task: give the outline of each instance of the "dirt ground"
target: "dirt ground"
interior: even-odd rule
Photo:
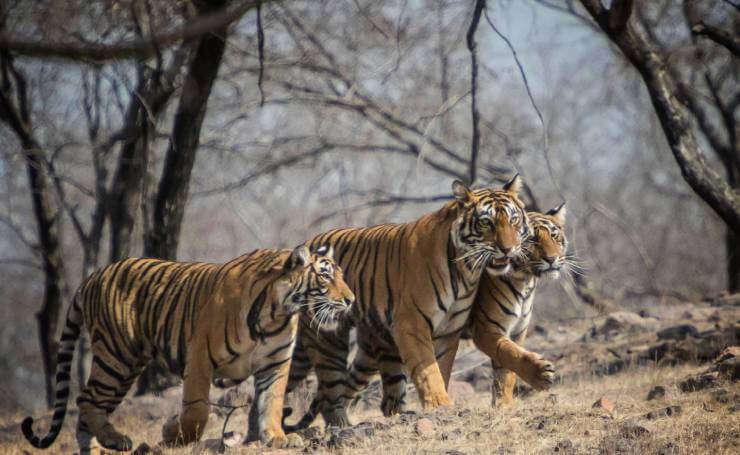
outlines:
[[[424,414],[412,395],[409,413],[387,419],[377,408],[377,387],[371,388],[362,401],[349,412],[355,426],[341,431],[324,431],[320,418],[304,436],[306,449],[294,449],[290,452],[399,453],[475,454],[585,453],[740,454],[740,384],[730,371],[707,378],[701,375],[713,366],[712,360],[725,346],[738,344],[740,309],[737,305],[715,306],[706,303],[672,307],[652,314],[616,313],[578,321],[566,327],[539,325],[526,345],[554,360],[560,378],[550,391],[534,392],[523,386],[513,406],[505,410],[491,408],[490,371],[485,358],[466,342],[461,348],[450,390],[456,405]],[[162,423],[178,410],[181,388],[174,388],[159,396],[127,398],[111,419],[116,426],[134,440],[135,446],[143,442],[153,445],[159,441]],[[0,454],[42,453],[31,448],[22,437],[19,425],[24,416],[14,413],[0,417]],[[236,410],[228,423],[227,453],[287,453],[253,444],[245,446],[239,442],[246,431],[247,408]],[[188,448],[163,450],[164,454],[216,453],[224,422],[222,411],[212,413],[203,441]],[[59,438],[47,453],[72,453],[77,450],[73,431],[77,410],[72,408]],[[49,413],[45,411],[35,426],[43,432],[48,426]],[[663,388],[662,396],[648,400],[649,393],[658,386]],[[232,404],[248,399],[248,393],[233,394]],[[293,404],[305,402],[309,394],[305,392],[292,399]],[[606,399],[602,406],[593,407],[600,398]],[[214,391],[214,402],[223,393]],[[734,371],[737,375],[737,359],[733,359]]]

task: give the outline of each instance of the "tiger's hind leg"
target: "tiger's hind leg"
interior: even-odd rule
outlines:
[[[493,369],[492,396],[492,407],[496,407],[503,408],[511,406],[513,399],[513,391],[516,381],[516,374],[512,371],[498,365],[492,358],[491,363]]]
[[[130,367],[126,365],[124,361],[109,355],[102,355],[102,343],[93,346],[93,358],[90,376],[85,387],[77,400],[79,411],[77,434],[78,443],[82,452],[89,451],[92,437],[96,438],[101,446],[110,450],[127,451],[132,449],[132,442],[130,438],[117,431],[108,418],[124,398],[134,381],[141,372],[143,368],[139,366]]]
[[[391,342],[378,340],[375,344],[374,354],[381,376],[383,387],[383,395],[381,403],[381,408],[384,415],[389,416],[399,414],[405,410],[406,404],[406,393],[408,377],[401,357],[398,350]],[[385,335],[390,338],[389,334]]]

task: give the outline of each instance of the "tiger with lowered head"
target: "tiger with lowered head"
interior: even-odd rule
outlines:
[[[554,366],[539,354],[523,349],[523,344],[531,318],[536,288],[541,279],[558,279],[562,271],[568,271],[576,266],[572,258],[567,255],[567,240],[564,229],[566,213],[565,204],[544,213],[528,212],[531,228],[531,236],[523,245],[521,254],[514,259],[511,273],[506,276],[486,273],[481,280],[479,290],[473,306],[470,325],[474,344],[491,358],[493,369],[493,394],[492,405],[497,406],[507,406],[512,403],[514,387],[518,376],[538,391],[549,388],[554,378]]]
[[[135,379],[155,356],[164,360],[172,372],[183,376],[183,406],[180,415],[170,419],[163,428],[163,443],[167,445],[185,444],[199,439],[208,419],[210,384],[215,376],[237,381],[255,375],[255,398],[249,416],[249,438],[258,439],[272,446],[284,446],[290,442],[281,428],[283,401],[300,312],[318,329],[334,329],[354,301],[354,295],[343,279],[342,269],[334,262],[331,248],[311,252],[305,245],[292,250],[256,250],[224,264],[194,263],[132,258],[111,264],[95,272],[81,284],[69,309],[58,352],[54,412],[49,433],[42,438],[34,435],[32,418],[24,419],[22,431],[33,447],[47,448],[56,440],[64,420],[69,393],[70,368],[75,344],[83,324],[90,334],[93,358],[90,376],[77,402],[79,409],[77,439],[82,451],[88,451],[93,436],[104,448],[122,451],[132,449],[132,441],[113,427],[107,418],[121,402]]]
[[[331,245],[335,249],[337,263],[348,271],[346,280],[357,297],[351,320],[357,329],[358,337],[370,340],[379,354],[384,374],[382,411],[387,415],[402,412],[407,374],[415,383],[423,407],[428,409],[452,403],[446,390],[461,331],[466,325],[484,268],[501,275],[509,272],[511,260],[520,253],[521,242],[528,236],[528,218],[518,194],[522,178],[516,176],[500,189],[485,188],[472,190],[460,181],[455,181],[452,187],[454,199],[438,210],[411,222],[400,224],[385,224],[364,228],[337,229],[318,235],[309,241],[310,246]],[[286,429],[292,430],[308,426],[318,413],[322,414],[327,425],[344,426],[349,424],[346,412],[347,399],[354,394],[348,389],[347,364],[350,324],[343,324],[336,333],[310,331],[308,318],[302,316],[298,342],[287,388],[290,392],[314,367],[318,378],[318,391],[308,413],[295,425],[285,425]]]

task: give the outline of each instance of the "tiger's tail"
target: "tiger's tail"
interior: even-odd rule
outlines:
[[[320,401],[318,394],[313,399],[307,411],[296,424],[292,425],[285,424],[285,419],[291,415],[293,411],[291,407],[285,407],[283,410],[282,428],[285,433],[291,433],[302,430],[309,427],[317,417]]]
[[[53,416],[48,434],[42,438],[34,434],[33,427],[34,420],[31,416],[24,419],[21,426],[24,436],[34,448],[44,449],[49,447],[56,439],[61,429],[66,413],[69,395],[70,371],[76,342],[80,334],[82,319],[82,313],[78,298],[75,298],[72,305],[68,311],[65,326],[61,336],[57,357],[54,411]]]

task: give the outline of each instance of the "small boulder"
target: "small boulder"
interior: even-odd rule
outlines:
[[[573,449],[573,444],[571,440],[567,439],[565,439],[558,441],[558,442],[554,448],[554,452],[567,452]]]
[[[658,418],[675,416],[681,414],[682,410],[682,406],[669,406],[659,410],[651,411],[644,416],[649,420],[654,420]]]
[[[633,312],[620,311],[611,313],[608,315],[602,325],[596,329],[596,333],[601,334],[607,334],[611,332],[626,332],[641,331],[654,328],[658,322],[653,318],[644,318]]]
[[[692,376],[679,383],[679,389],[683,392],[692,392],[715,387],[719,385],[719,376],[717,372],[712,373],[708,373]]]
[[[660,398],[664,398],[666,393],[666,390],[664,386],[663,386],[657,385],[659,386],[654,386],[649,392],[647,398],[648,402],[649,401]]]
[[[669,327],[661,330],[657,332],[657,335],[660,340],[684,340],[689,336],[696,337],[699,333],[698,329],[694,326],[690,324],[681,324],[675,326]]]
[[[622,426],[620,430],[620,435],[625,438],[636,438],[646,436],[650,434],[649,430],[635,421],[626,421]]]
[[[422,436],[428,436],[434,433],[435,429],[434,424],[430,419],[426,418],[421,418],[416,422],[415,427],[415,431],[417,435]]]
[[[593,403],[592,408],[597,409],[601,409],[611,413],[614,411],[615,407],[614,403],[609,400],[609,399],[605,397],[600,397],[597,401]]]

